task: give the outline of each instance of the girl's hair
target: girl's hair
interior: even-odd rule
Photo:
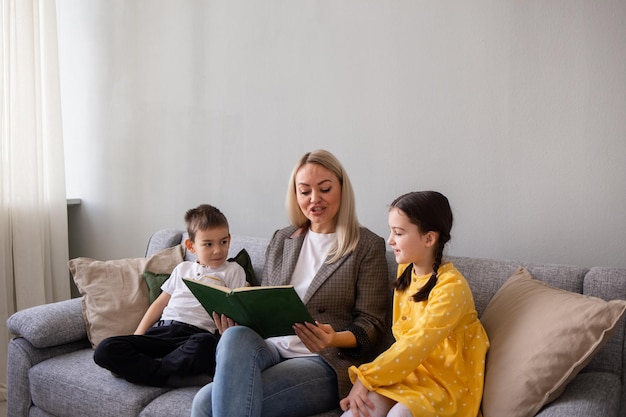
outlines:
[[[337,243],[329,252],[329,264],[352,252],[356,248],[360,235],[360,225],[356,214],[354,192],[349,178],[342,165],[334,155],[325,150],[316,150],[304,154],[296,164],[290,176],[288,186],[286,198],[286,209],[290,224],[299,228],[309,225],[310,221],[303,213],[299,206],[297,199],[297,191],[295,181],[298,170],[305,164],[316,164],[332,172],[338,179],[341,186],[341,197],[336,226]]]
[[[426,284],[413,295],[413,300],[418,302],[427,300],[431,291],[437,283],[437,273],[442,262],[444,246],[450,239],[450,233],[453,222],[453,215],[447,198],[439,192],[433,191],[423,191],[419,192],[410,192],[399,197],[391,203],[391,208],[395,207],[405,213],[411,223],[417,225],[420,233],[424,234],[433,231],[439,234],[435,251],[435,258],[433,266],[433,272]],[[411,263],[394,283],[396,289],[403,291],[409,287],[413,268]]]
[[[207,204],[203,204],[195,208],[189,209],[186,213],[184,219],[186,223],[190,241],[195,241],[195,236],[198,230],[205,230],[211,228],[224,227],[228,228],[229,226],[225,215],[216,207]]]

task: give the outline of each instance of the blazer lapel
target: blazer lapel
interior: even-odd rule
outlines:
[[[327,264],[328,257],[322,265],[316,274],[308,288],[303,301],[305,305],[312,297],[315,293],[321,286],[341,265],[345,261],[346,257],[345,256],[337,261],[331,264]]]
[[[295,269],[296,263],[304,241],[304,234],[294,234],[290,238],[285,240],[284,243],[283,256],[281,274],[281,280],[278,285],[289,285],[291,281],[291,278]]]
[[[299,228],[290,237],[284,241],[283,259],[281,273],[281,281],[276,285],[290,285],[292,276],[301,250],[303,245],[306,232],[306,228]],[[316,274],[308,288],[303,301],[305,305],[326,280],[340,267],[347,257],[345,256],[332,264],[327,264],[328,257],[324,262]]]

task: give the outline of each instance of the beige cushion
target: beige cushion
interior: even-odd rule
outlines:
[[[527,270],[520,268],[494,295],[481,318],[491,343],[487,357],[484,393],[482,407],[483,417],[530,417],[535,415],[542,406],[554,400],[562,393],[566,386],[591,359],[594,354],[610,336],[613,329],[623,315],[626,308],[626,300],[607,301],[554,288],[533,278]]]
[[[158,252],[148,258],[145,266],[145,270],[157,274],[170,274],[177,265],[182,262],[185,254],[185,246],[181,244]]]
[[[88,337],[94,349],[105,337],[117,335],[132,334],[149,306],[148,288],[143,278],[143,272],[147,266],[152,266],[160,272],[167,271],[171,272],[175,266],[183,260],[183,248],[181,244],[161,251],[148,258],[139,258],[103,261],[83,257],[70,260],[69,265],[73,278],[82,297],[82,308]]]

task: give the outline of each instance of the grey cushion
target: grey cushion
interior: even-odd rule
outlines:
[[[622,269],[601,267],[593,267],[585,277],[584,284],[584,293],[591,296],[599,297],[605,299],[626,299],[626,286],[622,284],[626,281],[626,269]],[[623,344],[626,336],[626,332],[624,320],[615,328],[613,336],[601,349],[588,365],[586,370],[593,371],[605,371],[612,372],[618,375],[624,375],[626,372],[623,368],[626,361],[626,351]],[[626,390],[623,390],[621,401],[624,406],[621,408],[626,408]]]
[[[160,417],[183,416],[189,416],[191,412],[191,405],[194,396],[201,387],[187,387],[177,389],[164,393],[149,404],[145,408],[140,414],[140,417]]]
[[[53,415],[71,417],[135,417],[150,401],[169,390],[166,388],[157,388],[131,384],[123,379],[114,377],[109,371],[98,366],[93,360],[93,349],[84,349],[61,356],[55,357],[40,363],[31,368],[29,375],[33,403],[39,408]],[[50,384],[54,384],[54,390],[50,389]],[[50,379],[53,374],[55,379]]]
[[[59,357],[68,353],[87,349],[92,352],[90,345],[86,337],[83,340],[43,349],[36,349],[24,338],[15,338],[11,340],[8,349],[8,365],[7,369],[8,391],[7,416],[24,416],[28,415],[28,410],[31,405],[29,374],[26,370],[39,363],[55,357]]]
[[[451,261],[455,266],[466,278],[473,292],[477,311],[481,316],[491,298],[507,279],[520,267],[524,267],[531,273],[533,277],[555,287],[582,294],[583,286],[583,279],[588,269],[574,266],[541,264],[511,261],[507,261],[462,257],[448,257],[447,260]]]
[[[535,417],[564,417],[617,416],[620,405],[620,399],[621,383],[619,377],[611,373],[605,373],[589,372],[579,374],[567,387],[562,395],[538,413]]]
[[[163,229],[155,232],[149,239],[146,250],[145,256],[148,257],[163,249],[175,246],[182,243],[184,239],[182,238],[183,234],[183,231],[178,229]]]

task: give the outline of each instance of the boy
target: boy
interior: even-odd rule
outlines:
[[[187,211],[185,218],[189,237],[184,242],[186,248],[197,255],[197,262],[184,261],[175,267],[170,277],[161,287],[162,293],[149,307],[133,335],[109,337],[100,343],[94,352],[94,361],[117,376],[125,378],[129,382],[153,386],[185,386],[184,377],[202,374],[213,374],[215,365],[215,350],[219,336],[215,323],[183,282],[184,277],[234,288],[246,286],[246,277],[244,269],[236,263],[226,261],[230,243],[230,235],[227,219],[219,209],[206,204]]]

